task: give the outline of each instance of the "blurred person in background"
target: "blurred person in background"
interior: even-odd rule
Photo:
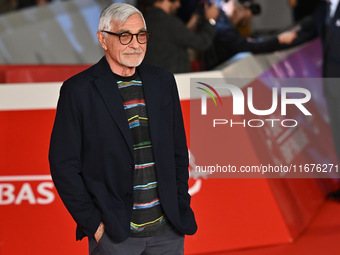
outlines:
[[[194,14],[186,25],[179,18],[175,16],[176,12],[180,6],[180,0],[154,0],[146,12],[145,17],[148,28],[152,33],[149,43],[149,48],[146,54],[145,61],[149,63],[157,65],[173,73],[192,72],[188,50],[190,48],[196,50],[206,50],[211,44],[213,39],[215,19],[218,17],[218,8],[214,5],[210,5],[206,3],[201,5],[203,11],[203,15]]]
[[[313,15],[315,9],[319,1],[320,0],[288,0],[288,4],[291,9],[292,9],[293,19],[295,23],[296,23],[309,16]]]
[[[322,68],[322,74],[324,78],[340,78],[340,7],[339,0],[319,0],[312,17],[300,23],[300,29],[297,33],[297,38],[292,43],[292,45],[298,45],[304,43],[317,37],[320,37],[322,44],[323,61]],[[324,79],[324,94],[326,98],[335,148],[339,162],[340,156],[340,84],[339,79]],[[340,190],[329,195],[340,200]]]
[[[323,77],[328,78],[340,78],[340,46],[340,11],[339,0],[319,0],[313,15],[312,17],[308,19],[301,22],[299,30],[297,32],[297,38],[291,43],[294,45],[302,44],[317,37],[320,37],[322,43],[323,51]],[[340,91],[340,85],[339,87],[339,93]]]
[[[253,5],[253,2],[248,0],[238,0],[239,4],[236,5],[235,8],[234,14],[232,16],[232,22],[235,26],[238,31],[242,36],[247,38],[251,36],[251,27],[250,22],[254,15],[258,15],[262,12],[261,11],[260,5],[255,5],[259,8],[254,8],[252,9],[250,5]]]
[[[258,39],[246,38],[238,31],[237,27],[241,24],[247,24],[252,19],[253,15],[257,15],[260,11],[260,7],[251,0],[244,1],[230,0],[228,1],[220,0],[218,5],[220,8],[220,12],[215,24],[215,37],[212,45],[204,54],[204,69],[209,70],[226,61],[239,52],[243,52],[262,53],[271,52],[285,48],[285,45],[291,42],[296,37],[296,33],[284,32],[273,38],[265,40],[260,38]]]

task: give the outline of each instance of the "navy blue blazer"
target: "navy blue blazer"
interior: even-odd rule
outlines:
[[[63,202],[77,224],[77,241],[85,236],[93,236],[102,220],[104,224],[106,233],[115,241],[119,242],[125,240],[130,235],[130,222],[133,205],[133,176],[134,170],[133,143],[120,93],[113,74],[104,56],[97,64],[65,81],[61,88],[55,121],[51,137],[49,156],[51,174],[56,188]],[[141,64],[137,69],[142,80],[149,122],[149,126],[157,174],[158,188],[161,204],[168,219],[178,231],[184,234],[195,234],[197,227],[193,212],[190,207],[190,196],[188,192],[188,152],[182,116],[176,83],[173,75],[159,68],[146,64]]]
[[[326,26],[327,1],[319,1],[314,14],[312,18],[306,21],[302,22],[301,26],[301,30],[299,31],[297,39],[293,43],[297,45],[317,37],[318,36],[321,38],[323,51],[323,76],[326,78],[334,77],[332,78],[339,78],[340,76],[340,11],[340,4],[338,4],[336,11],[330,22],[329,26]],[[338,94],[340,91],[340,86],[336,86],[333,88],[337,90]]]

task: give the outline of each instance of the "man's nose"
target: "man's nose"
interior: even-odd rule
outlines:
[[[131,43],[130,41],[129,46],[135,48],[139,47],[139,43],[137,39],[137,35],[133,35],[132,38]]]

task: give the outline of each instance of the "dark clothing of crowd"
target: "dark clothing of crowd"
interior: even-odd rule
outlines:
[[[212,46],[204,53],[204,67],[208,70],[213,68],[229,59],[239,52],[243,52],[262,53],[271,52],[284,48],[278,41],[277,37],[271,39],[265,40],[258,39],[253,41],[250,41],[239,33],[237,29],[233,24],[230,18],[221,10],[219,17],[216,21],[215,30],[215,35]]]
[[[199,32],[194,32],[187,28],[185,24],[180,19],[175,16],[169,15],[159,8],[151,7],[151,9],[146,13],[145,18],[148,30],[152,32],[151,38],[148,43],[148,49],[146,54],[145,61],[161,67],[171,72],[176,73],[191,72],[190,62],[188,52],[188,48],[191,48],[200,51],[207,49],[211,44],[214,33],[214,27],[204,20]]]
[[[293,18],[295,22],[296,22],[300,21],[308,16],[312,16],[317,5],[320,0],[297,0],[296,5],[293,9]]]

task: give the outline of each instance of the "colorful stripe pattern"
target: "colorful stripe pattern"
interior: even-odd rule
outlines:
[[[130,128],[134,128],[140,126],[147,126],[148,124],[148,119],[144,117],[139,117],[141,116],[137,115],[135,116],[134,116],[128,119],[129,125]],[[125,109],[127,109],[126,107]]]
[[[145,190],[152,189],[157,187],[157,182],[150,182],[150,183],[143,185],[136,185],[134,186],[134,190]]]
[[[156,235],[170,228],[170,225],[167,221],[162,209],[158,195],[156,172],[155,163],[153,158],[152,145],[150,138],[148,123],[148,119],[145,102],[142,83],[137,77],[120,77],[116,76],[118,87],[120,92],[134,144],[134,159],[135,163],[134,178],[134,201],[132,218],[130,224],[131,236],[136,237],[143,237]]]
[[[160,225],[166,222],[166,220],[163,214],[162,216],[155,220],[147,223],[141,224],[137,224],[131,223],[131,229],[133,229],[133,231],[140,232],[144,230],[147,224],[150,228],[150,226],[155,226]]]
[[[150,208],[154,206],[159,205],[160,203],[159,199],[156,199],[148,203],[138,204],[139,203],[134,203],[133,209],[143,209]]]

